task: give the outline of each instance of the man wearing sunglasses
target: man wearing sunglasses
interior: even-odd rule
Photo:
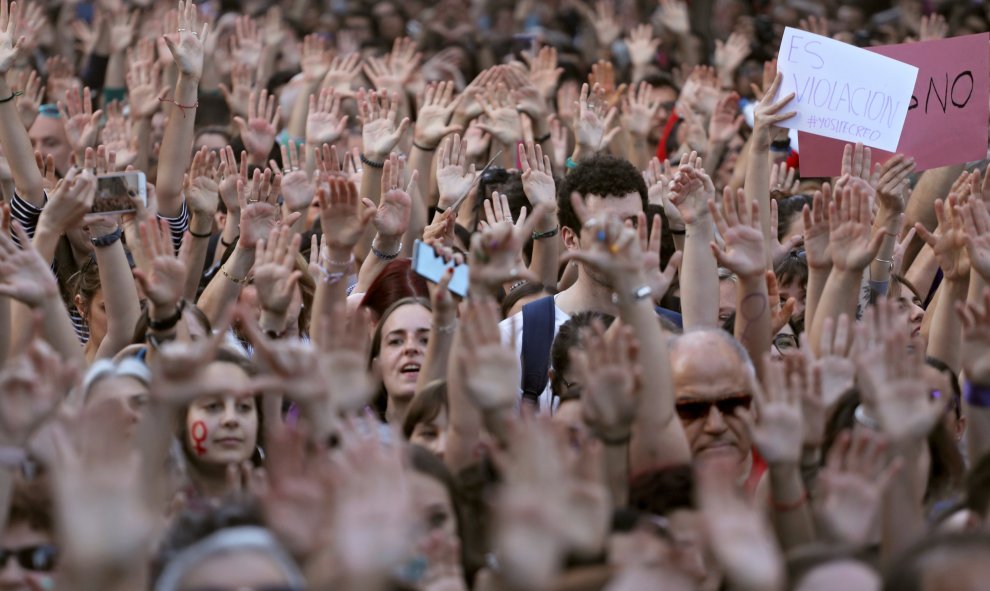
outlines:
[[[7,524],[0,535],[0,591],[30,591],[53,588],[57,566],[57,550],[54,544],[54,532],[51,503],[47,488],[41,480],[28,483],[18,483],[14,489]]]
[[[670,349],[671,361],[676,398],[675,407],[684,429],[693,457],[718,454],[728,454],[738,461],[740,479],[749,479],[753,470],[752,442],[744,422],[737,414],[741,409],[753,410],[752,383],[756,377],[749,356],[739,343],[728,333],[717,329],[691,331],[674,340]]]

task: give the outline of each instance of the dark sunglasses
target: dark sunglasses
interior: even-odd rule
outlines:
[[[689,400],[676,402],[675,407],[678,415],[682,421],[695,421],[708,417],[714,405],[723,416],[733,416],[739,408],[749,409],[753,399],[752,395],[744,393],[738,393],[714,400]]]
[[[50,572],[54,570],[58,553],[56,547],[51,545],[38,545],[15,549],[0,549],[0,570],[6,568],[8,559],[13,558],[22,569],[38,572]]]

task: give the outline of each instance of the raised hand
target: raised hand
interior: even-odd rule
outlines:
[[[668,261],[666,268],[660,269],[661,240],[663,234],[662,219],[659,214],[654,215],[651,227],[647,235],[647,224],[646,215],[641,213],[636,228],[640,245],[643,276],[647,285],[651,287],[653,300],[659,304],[660,300],[664,297],[672,285],[682,259],[682,252],[675,252]]]
[[[208,23],[204,23],[200,26],[196,3],[191,0],[179,0],[178,7],[179,27],[175,33],[165,35],[164,40],[171,54],[176,65],[181,73],[197,80],[202,77],[204,55],[203,44],[207,37],[209,29]]]
[[[366,227],[376,213],[376,209],[371,202],[362,203],[354,184],[342,178],[330,178],[328,182],[328,189],[320,188],[317,193],[320,209],[321,227],[327,238],[326,243],[334,256],[333,261],[341,262],[346,261],[363,234]]]
[[[638,357],[638,346],[632,329],[627,326],[614,327],[607,334],[602,323],[596,320],[592,325],[583,352],[571,349],[571,361],[578,374],[578,382],[581,386],[581,398],[583,420],[593,432],[606,443],[628,440],[631,436],[632,424],[639,405],[639,384],[641,369]]]
[[[610,129],[619,111],[615,107],[609,108],[605,96],[605,91],[601,86],[597,85],[591,90],[587,84],[583,84],[576,106],[577,115],[572,124],[578,146],[592,153],[596,153],[606,148],[621,128],[617,127]]]
[[[235,63],[231,67],[231,84],[229,88],[223,83],[219,84],[219,88],[232,114],[243,117],[250,117],[251,106],[254,100],[253,94],[255,86],[256,68],[250,65]]]
[[[186,199],[192,214],[196,217],[211,220],[212,226],[212,219],[218,208],[220,198],[219,187],[219,171],[217,167],[217,156],[205,147],[194,154],[189,172],[186,176],[184,187]]]
[[[709,141],[715,144],[725,145],[736,136],[744,120],[744,116],[739,113],[739,95],[733,92],[726,95],[719,100],[709,121],[708,134]]]
[[[131,114],[136,119],[151,119],[158,110],[167,90],[161,85],[161,66],[158,62],[149,60],[139,60],[136,55],[131,57],[128,71],[125,78],[128,91],[128,102]]]
[[[28,41],[19,29],[21,25],[20,7],[17,2],[10,2],[6,0],[0,0],[0,74],[6,74],[23,54]]]
[[[237,63],[247,66],[256,67],[259,62],[264,46],[256,21],[249,16],[239,16],[235,22],[235,33],[231,38],[231,54]]]
[[[112,13],[110,23],[110,30],[111,52],[116,53],[122,52],[129,48],[133,42],[137,33],[138,17],[138,13],[136,10],[129,12],[125,9]]]
[[[945,17],[937,13],[927,16],[922,16],[920,23],[919,41],[927,41],[943,39],[947,36],[949,28],[947,23]]]
[[[394,154],[384,163],[380,199],[373,219],[373,223],[379,236],[400,239],[407,229],[410,219],[412,203],[410,195],[415,185],[418,175],[418,171],[414,170],[410,176],[409,183],[404,191],[401,185],[404,177],[405,159]]]
[[[753,136],[756,148],[762,151],[768,150],[772,141],[777,134],[786,135],[786,130],[776,127],[776,125],[793,117],[796,113],[795,111],[781,112],[788,106],[795,95],[794,91],[774,101],[784,77],[778,72],[767,90],[755,107]],[[755,96],[760,96],[760,92],[754,87]]]
[[[785,242],[781,243],[779,237],[779,215],[778,210],[779,206],[776,198],[770,201],[771,216],[770,214],[770,235],[771,241],[769,246],[774,264],[776,265],[792,252],[793,249],[797,247],[803,242],[803,235],[798,235],[788,238]]]
[[[17,90],[24,93],[17,98],[17,108],[20,118],[26,129],[30,129],[36,118],[43,100],[45,91],[42,85],[40,76],[35,70],[32,69],[22,72],[18,79]]]
[[[262,161],[268,156],[274,144],[281,115],[281,107],[277,105],[276,95],[268,95],[267,90],[263,89],[259,91],[252,91],[248,104],[248,116],[247,120],[239,116],[234,117],[234,121],[237,125],[244,145],[251,156]]]
[[[622,127],[630,134],[643,137],[647,136],[651,130],[651,123],[660,106],[660,101],[653,97],[652,87],[647,82],[641,82],[633,91],[624,95],[621,102],[621,119]]]
[[[849,316],[843,313],[836,322],[830,317],[824,320],[818,357],[814,363],[820,370],[822,377],[822,399],[826,407],[830,407],[846,392],[855,384],[856,368],[850,356],[852,351],[851,347],[852,343]]]
[[[361,55],[358,53],[353,53],[343,56],[338,55],[333,58],[329,68],[323,80],[323,87],[334,90],[335,94],[345,98],[350,98],[354,96],[352,89],[352,85],[361,72]]]
[[[691,226],[709,221],[710,211],[706,203],[716,197],[714,185],[702,166],[702,162],[695,152],[683,156],[670,184],[669,193],[669,201],[679,213],[680,218],[686,226]]]
[[[591,72],[588,76],[588,84],[593,88],[597,85],[602,87],[605,93],[605,98],[609,107],[613,107],[617,105],[624,94],[627,87],[626,84],[617,85],[614,66],[610,61],[600,60],[591,66]]]
[[[256,169],[250,183],[245,183],[242,179],[237,180],[238,201],[241,213],[240,224],[240,240],[238,246],[244,249],[253,250],[259,241],[264,240],[268,235],[272,227],[279,222],[280,210],[277,203],[282,177],[278,174],[273,175],[271,169],[266,169],[264,173]],[[289,224],[295,219],[291,216],[283,222]],[[298,213],[292,215],[298,217]]]
[[[786,372],[783,360],[772,360],[769,354],[765,354],[763,361],[763,392],[759,387],[753,391],[757,398],[758,417],[754,417],[748,409],[740,409],[738,413],[746,423],[761,455],[771,464],[798,464],[801,458],[801,450],[804,439],[801,401],[809,385],[800,372]]]
[[[341,114],[342,96],[335,92],[333,88],[325,88],[320,91],[319,96],[311,95],[309,99],[309,107],[305,129],[307,143],[311,146],[321,146],[325,144],[333,144],[342,136],[347,126],[348,116]]]
[[[737,32],[732,32],[726,42],[716,40],[714,59],[714,64],[722,80],[726,82],[732,82],[734,73],[751,52],[750,44],[747,38],[744,34]]]
[[[62,359],[37,333],[37,328],[30,341],[18,355],[8,360],[0,371],[0,446],[20,448],[26,444],[32,434],[68,395],[78,376],[78,368]],[[7,240],[5,235],[0,240]]]
[[[502,221],[483,229],[472,236],[469,263],[472,289],[476,287],[493,293],[504,284],[522,279],[533,281],[537,279],[529,270],[519,264],[523,243],[530,237],[542,210],[534,211],[534,215],[525,216],[525,208],[514,225],[509,220]]]
[[[31,308],[38,309],[47,299],[58,296],[58,285],[50,267],[32,246],[29,238],[20,223],[15,220],[10,224],[20,247],[10,237],[8,231],[0,231],[0,295],[6,296],[21,302]]]
[[[946,280],[964,281],[968,278],[970,270],[970,261],[966,246],[968,241],[955,196],[950,196],[947,203],[939,199],[935,203],[935,211],[938,222],[937,233],[933,234],[921,223],[916,223],[915,228],[918,234],[932,249]]]
[[[875,258],[881,244],[884,234],[882,229],[873,230],[869,201],[868,197],[858,185],[850,189],[835,190],[835,201],[829,204],[829,241],[828,250],[835,268],[842,271],[860,272]]]
[[[922,441],[942,417],[949,397],[933,399],[921,374],[924,363],[925,350],[919,338],[910,338],[907,333],[908,325],[895,321],[898,315],[893,302],[885,300],[878,302],[864,313],[863,323],[856,326],[855,359],[864,402],[873,411],[882,431],[896,444],[912,441]]]
[[[660,10],[659,19],[661,23],[667,30],[676,35],[687,35],[690,31],[690,26],[689,15],[687,5],[683,0],[660,0]]]
[[[968,379],[971,383],[982,384],[990,383],[990,289],[976,302],[957,305],[957,311],[960,317],[962,325],[962,335],[964,345],[961,349],[962,366]]]
[[[300,64],[304,79],[308,85],[320,85],[329,71],[332,63],[332,54],[328,49],[326,39],[314,33],[306,36],[300,46],[301,50]]]
[[[809,268],[827,269],[831,268],[832,262],[828,249],[829,233],[829,224],[828,219],[832,195],[829,183],[824,183],[821,190],[814,193],[811,209],[806,204],[802,211],[804,226],[804,245]]]
[[[629,32],[629,36],[625,40],[626,45],[630,56],[630,60],[634,66],[643,67],[649,65],[655,61],[657,50],[660,44],[660,40],[653,35],[653,27],[648,24],[642,24],[635,27]]]
[[[248,184],[248,156],[245,150],[241,155],[240,168],[232,147],[228,145],[219,154],[220,158],[219,179],[218,188],[220,196],[229,214],[240,214],[240,208],[238,182],[244,183],[245,188]]]
[[[717,228],[724,241],[724,247],[712,242],[710,246],[719,265],[729,269],[741,277],[751,277],[763,274],[766,267],[766,246],[760,226],[759,205],[755,199],[747,208],[745,194],[742,189],[737,189],[734,195],[731,188],[726,187],[723,195],[722,206],[724,211],[720,212],[712,199],[707,203]]]
[[[365,156],[381,163],[395,147],[409,126],[409,118],[403,118],[401,122],[397,122],[398,116],[398,98],[396,94],[390,98],[387,93],[380,93],[375,92],[367,93],[361,89],[357,98],[360,117],[363,125],[362,136]]]
[[[774,201],[792,196],[799,192],[800,180],[797,176],[797,169],[788,166],[785,161],[772,165],[770,169],[770,176],[769,185],[771,192],[771,199]]]
[[[456,107],[453,82],[429,83],[421,99],[414,129],[414,144],[431,151],[436,148],[444,136],[457,132],[463,131],[462,126],[449,124]]]
[[[741,589],[780,589],[784,579],[784,565],[777,543],[765,518],[756,507],[744,500],[735,481],[738,468],[734,459],[721,457],[714,457],[697,462],[695,471],[697,496],[711,549],[732,585]]]
[[[436,165],[436,177],[439,195],[438,207],[445,210],[462,201],[472,187],[476,177],[475,164],[471,164],[465,169],[467,147],[459,135],[455,133],[450,137],[444,139],[439,148]]]
[[[904,212],[910,188],[910,177],[916,168],[915,160],[899,153],[884,162],[880,169],[876,189],[878,201],[883,214],[878,214],[882,221],[889,217],[895,218],[898,226],[892,231],[896,233],[900,230],[900,214]]]
[[[56,235],[60,235],[71,229],[81,225],[84,216],[91,212],[96,192],[96,181],[95,176],[91,170],[85,170],[71,169],[64,179],[59,180],[52,191],[39,219],[38,226],[38,231],[48,231]]]
[[[101,133],[101,140],[107,151],[114,153],[116,157],[114,170],[126,169],[126,167],[133,164],[138,155],[138,138],[134,132],[130,121],[124,117],[120,103],[115,101],[107,104],[107,114],[106,123]]]
[[[61,116],[68,141],[75,153],[81,153],[85,148],[96,146],[102,110],[93,111],[91,93],[88,87],[80,93],[79,89],[74,87],[67,91],[64,102],[60,101],[58,107]]]
[[[522,55],[528,64],[528,77],[530,81],[539,91],[544,101],[549,101],[554,97],[560,76],[563,72],[563,68],[558,67],[557,52],[555,47],[547,45],[540,48],[535,57],[531,57],[528,53]]]
[[[510,97],[508,89],[505,85],[500,83],[496,86],[486,88],[484,93],[478,97],[488,120],[480,124],[481,129],[491,135],[494,139],[507,146],[512,146],[523,139],[522,121],[519,112]]]
[[[71,87],[81,86],[79,79],[76,76],[72,65],[63,56],[55,56],[47,59],[45,63],[45,70],[48,74],[46,90],[50,102],[55,102],[61,99]]]
[[[164,220],[155,219],[144,222],[139,226],[139,236],[142,248],[150,264],[148,273],[139,269],[133,269],[134,277],[151,304],[150,316],[155,319],[171,316],[178,307],[184,291],[187,275],[190,269],[191,257],[190,240],[184,240],[180,254],[176,256],[170,236],[169,227]]]
[[[493,411],[513,408],[519,398],[515,386],[519,381],[518,353],[502,343],[498,325],[500,318],[497,305],[493,300],[485,298],[472,298],[468,304],[467,312],[460,321],[461,347],[456,354],[463,375],[465,388],[470,399],[483,411]]]
[[[819,473],[821,489],[816,508],[828,535],[836,541],[858,547],[870,543],[880,510],[883,494],[895,473],[902,467],[903,459],[898,457],[888,464],[885,458],[886,445],[881,436],[865,429],[857,429],[852,432],[846,431],[839,434],[829,451],[824,469]]]
[[[575,213],[585,228],[594,233],[595,239],[583,244],[581,251],[569,251],[563,255],[562,261],[574,260],[590,268],[606,277],[612,286],[624,285],[623,281],[637,281],[641,280],[642,258],[639,237],[634,229],[627,227],[617,216],[609,215],[602,219],[592,217],[580,195],[574,192],[570,197]]]
[[[958,212],[957,217],[961,217],[965,243],[971,266],[984,280],[990,282],[990,213],[985,203],[978,199],[970,199]]]
[[[527,142],[518,146],[518,154],[522,172],[521,178],[524,192],[530,203],[534,208],[541,204],[545,204],[550,212],[557,210],[556,189],[552,174],[549,156],[544,155],[540,145]]]
[[[310,206],[315,196],[316,189],[315,184],[304,168],[304,163],[300,154],[298,144],[294,141],[290,140],[287,145],[281,146],[282,161],[284,167],[281,188],[281,192],[283,199],[283,204],[289,212],[303,212]],[[277,170],[277,166],[271,161],[272,168]]]
[[[256,261],[254,269],[254,283],[262,310],[262,328],[280,332],[284,329],[284,325],[297,283],[302,275],[295,265],[301,239],[300,234],[293,234],[289,226],[283,225],[271,229],[267,241],[259,241],[256,250]],[[270,315],[278,321],[266,327],[266,315]]]

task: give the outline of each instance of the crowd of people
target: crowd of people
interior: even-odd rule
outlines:
[[[786,124],[795,111],[774,60],[786,26],[862,47],[940,39],[990,31],[989,5],[948,0],[846,1],[754,0],[286,0],[0,0],[0,591],[495,590],[977,591],[990,581],[990,179],[986,160],[921,171],[909,153],[882,160],[861,144],[846,145],[839,177],[801,175],[802,154]]]

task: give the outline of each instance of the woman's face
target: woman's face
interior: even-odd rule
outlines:
[[[410,399],[414,394],[420,370],[422,366],[430,334],[431,312],[420,304],[409,304],[397,308],[382,324],[380,352],[378,358],[385,388],[390,399]]]
[[[245,461],[251,458],[257,446],[259,418],[254,396],[243,394],[249,380],[246,373],[234,363],[215,362],[204,371],[204,381],[211,385],[209,390],[217,393],[196,400],[189,408],[186,418],[185,443],[191,454],[204,463],[225,465]]]
[[[113,400],[119,400],[127,410],[130,421],[130,425],[134,426],[139,422],[142,412],[148,401],[149,390],[145,384],[133,376],[109,376],[98,380],[91,386],[87,400],[87,405],[92,406]]]
[[[277,589],[288,588],[290,582],[277,563],[266,554],[257,550],[239,549],[214,555],[196,565],[186,573],[178,587],[183,591],[198,589]]]
[[[412,499],[414,515],[420,521],[418,530],[424,539],[438,530],[450,536],[457,536],[457,517],[448,491],[442,482],[433,477],[411,469],[409,473],[410,492]]]
[[[436,417],[429,421],[418,423],[414,428],[409,440],[413,444],[419,445],[427,449],[442,460],[444,456],[446,441],[446,432],[448,421],[446,409],[441,408]]]
[[[28,561],[26,566],[21,564],[20,557],[8,555],[5,562],[0,567],[0,591],[33,591],[37,589],[53,589],[57,562],[51,562],[54,540],[52,534],[30,527],[25,521],[18,521],[7,525],[0,536],[0,550],[16,552],[31,549],[30,557],[34,561]]]
[[[81,296],[76,295],[76,301],[77,309],[85,320],[89,331],[91,341],[98,346],[106,336],[107,330],[107,317],[104,297],[101,289],[96,291],[88,303],[88,305],[82,300]]]

